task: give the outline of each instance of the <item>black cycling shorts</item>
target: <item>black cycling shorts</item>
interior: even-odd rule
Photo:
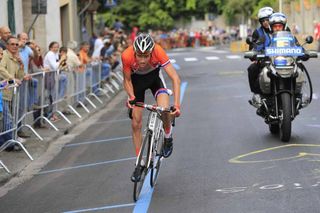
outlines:
[[[134,94],[137,102],[144,102],[145,96],[145,91],[149,88],[152,92],[153,96],[156,96],[157,91],[162,88],[166,88],[164,80],[159,68],[156,69],[146,74],[142,75],[133,73],[131,76],[132,84],[133,84]]]

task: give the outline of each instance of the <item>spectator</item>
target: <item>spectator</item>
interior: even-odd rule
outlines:
[[[87,42],[82,42],[80,46],[79,57],[79,58],[84,70],[85,70],[86,74],[91,75],[91,73],[89,72],[87,72],[86,67],[91,61],[91,60],[88,54],[89,50],[89,43]],[[85,79],[86,75],[78,73],[77,82],[78,87],[76,89],[79,94],[76,99],[77,102],[83,102],[85,93]],[[81,107],[81,105],[77,105],[77,107]]]
[[[79,57],[82,64],[85,65],[91,62],[90,58],[88,54],[89,50],[89,46],[88,42],[82,42],[80,46]]]
[[[84,68],[79,58],[75,52],[75,50],[77,47],[78,46],[76,41],[69,41],[67,45],[67,64],[70,70],[70,72],[68,72],[69,76],[68,77],[68,81],[67,94],[75,94],[76,90],[76,84],[77,74],[83,72]],[[70,106],[72,103],[72,99],[68,99],[67,102]]]
[[[113,25],[113,28],[117,31],[118,31],[123,28],[123,23],[117,18],[116,17],[115,22]]]
[[[5,26],[3,27],[1,27],[0,30],[0,46],[4,51],[6,48],[6,43],[7,39],[11,36],[11,32],[9,28],[10,27]]]
[[[67,109],[67,105],[71,105],[70,96],[74,91],[74,86],[73,75],[72,71],[73,69],[70,65],[70,60],[68,57],[68,51],[70,56],[70,50],[68,50],[68,48],[63,46],[63,47],[60,48],[59,53],[60,57],[66,57],[66,59],[65,63],[59,65],[60,74],[64,74],[67,77],[68,81],[68,85],[66,88],[66,93],[65,97],[66,105],[60,106],[64,109],[62,109],[62,113],[69,115],[72,113]]]
[[[89,44],[90,46],[88,54],[89,52],[89,55],[92,55],[93,54],[95,41],[97,39],[97,35],[94,33],[92,33],[92,35],[90,39],[89,40]]]
[[[130,39],[132,45],[137,36],[138,32],[138,27],[133,27],[131,34],[130,35]]]
[[[77,47],[77,42],[75,41],[69,41],[67,45],[67,61],[66,61],[69,67],[71,67],[73,69],[78,69],[80,65],[81,67],[81,62],[79,58],[75,52],[75,50]]]
[[[106,80],[110,72],[111,68],[110,61],[111,57],[110,56],[107,52],[111,45],[112,45],[111,40],[112,39],[106,38],[104,40],[104,46],[101,50],[101,54],[100,54],[102,62],[102,71],[101,75],[102,80]]]
[[[30,58],[34,57],[33,56],[33,52],[32,49],[28,46],[26,44],[28,40],[28,36],[25,32],[18,34],[17,38],[19,39],[19,54],[24,66],[24,72],[27,80],[31,80],[29,81],[23,81],[21,87],[19,87],[20,96],[19,105],[19,120],[20,120],[28,108],[32,108],[36,102],[38,100],[35,100],[36,96],[37,96],[36,91],[38,83],[38,79],[31,79],[31,77],[29,74],[29,64]],[[21,129],[21,122],[19,122],[18,127],[18,136],[24,138],[30,137],[31,136]],[[25,93],[28,92],[28,94]],[[28,97],[27,99],[25,98]]]
[[[318,22],[315,22],[314,35],[316,41],[317,39],[318,44],[317,45],[317,51],[320,52],[320,22],[316,23]]]
[[[41,50],[39,46],[34,42],[33,45],[33,56],[30,60],[29,65],[29,72],[33,74],[34,73],[41,73],[45,71],[45,70],[43,67],[43,59],[41,54]],[[41,108],[39,109],[35,109],[33,114],[35,122],[33,125],[34,128],[45,128],[45,127],[40,119],[36,119],[41,116]],[[37,88],[35,89],[37,90],[35,94],[36,94],[35,99],[39,101],[36,104],[41,107],[45,104],[41,101],[43,97],[37,95],[42,93],[41,92],[42,85],[39,84]],[[48,111],[46,107],[44,110],[44,111]],[[41,82],[43,81],[39,81],[37,82]],[[45,116],[47,116],[46,113]]]
[[[24,73],[24,69],[22,60],[19,55],[19,51],[18,47],[19,45],[17,37],[10,36],[7,40],[6,45],[7,49],[3,53],[3,57],[0,64],[0,80],[13,80],[20,85],[22,80],[23,80],[25,75]],[[9,103],[11,103],[13,99],[13,94],[12,90],[3,90],[3,121],[4,127],[8,130],[13,128],[12,112]],[[4,136],[1,137],[6,141],[13,139],[13,132],[9,132]],[[12,151],[20,147],[16,145],[13,145],[9,147],[8,146],[7,151]],[[18,137],[17,140],[24,143],[24,139]],[[15,107],[17,106],[12,106]]]
[[[58,93],[60,94],[55,94],[55,75],[58,74],[57,71],[59,68],[60,64],[61,64],[65,63],[66,59],[65,55],[59,58],[59,43],[57,42],[51,42],[49,45],[49,50],[44,59],[44,68],[49,70],[50,71],[46,76],[45,81],[45,86],[48,93],[48,96],[47,96],[49,104],[52,105],[53,101],[58,97],[58,98],[62,98],[64,95],[65,90],[67,83],[67,79],[65,75],[63,74],[59,74],[59,86]],[[49,115],[50,119],[53,121],[57,121],[58,117],[50,110]]]
[[[104,45],[103,42],[104,34],[102,31],[99,35],[99,36],[95,41],[94,46],[94,50],[92,55],[92,59],[94,60],[98,60],[100,57],[100,52]]]

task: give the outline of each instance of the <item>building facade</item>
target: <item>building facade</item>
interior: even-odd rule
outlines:
[[[87,9],[89,9],[98,2],[91,0],[87,1],[77,0],[47,0],[47,13],[38,15],[32,13],[32,0],[0,0],[0,26],[9,26],[13,35],[23,32],[29,33],[29,37],[37,42],[41,46],[43,50],[47,50],[48,45],[53,41],[58,41],[61,45],[65,45],[71,40],[79,42],[83,39],[80,21],[81,17],[83,20],[90,19],[92,12],[88,12]],[[83,5],[88,5],[87,8],[79,8],[79,1]],[[89,27],[88,32],[91,33],[91,29]],[[83,23],[91,23],[90,22],[83,21]]]

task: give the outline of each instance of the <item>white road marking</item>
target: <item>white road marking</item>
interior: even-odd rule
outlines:
[[[237,55],[227,55],[226,58],[231,59],[241,59],[241,56]]]
[[[199,60],[196,58],[184,58],[184,61],[188,62],[197,61]]]
[[[209,56],[205,58],[208,60],[219,60],[220,58],[216,56]]]

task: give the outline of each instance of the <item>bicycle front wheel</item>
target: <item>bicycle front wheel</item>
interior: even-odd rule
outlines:
[[[152,153],[152,164],[150,174],[150,183],[151,187],[154,187],[156,183],[158,177],[162,159],[162,154],[161,156],[164,140],[164,134],[161,130],[158,138],[155,142],[153,149],[154,149]]]
[[[140,181],[136,182],[134,182],[133,197],[134,201],[136,202],[138,199],[140,195],[144,182],[146,176],[149,170],[149,168],[147,168],[148,162],[149,156],[148,158],[150,147],[151,132],[149,131],[148,131],[145,136],[142,144],[141,147],[140,153],[138,158],[137,165],[141,165],[143,168]]]

